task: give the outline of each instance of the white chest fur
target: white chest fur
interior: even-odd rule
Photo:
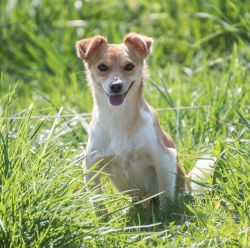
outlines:
[[[91,150],[96,149],[100,157],[107,156],[126,156],[126,154],[134,150],[147,146],[152,142],[156,141],[156,134],[153,126],[153,122],[152,118],[148,112],[142,110],[138,113],[141,118],[142,125],[138,126],[134,126],[135,124],[129,122],[126,115],[120,114],[116,112],[107,114],[104,118],[100,119],[94,119],[90,127],[89,140],[88,146]],[[129,129],[133,130],[131,134],[128,130]]]
[[[120,191],[133,190],[139,190],[137,195],[149,196],[163,191],[167,192],[170,197],[174,194],[176,167],[176,153],[175,149],[170,149],[167,153],[162,149],[157,140],[157,136],[152,115],[147,111],[142,108],[138,113],[140,121],[135,127],[133,123],[128,123],[129,117],[115,110],[110,113],[102,113],[102,115],[95,114],[89,130],[89,139],[87,149],[87,168],[102,158],[110,158],[110,162],[105,168],[106,172],[110,174],[111,179],[115,185]],[[130,126],[133,132],[128,132]]]

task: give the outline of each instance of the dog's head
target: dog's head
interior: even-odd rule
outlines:
[[[93,89],[100,94],[105,96],[106,100],[113,106],[118,106],[123,104],[125,98],[134,91],[139,90],[142,81],[144,66],[144,60],[150,52],[150,50],[153,40],[148,37],[134,33],[130,33],[124,37],[124,40],[122,44],[108,44],[107,39],[102,36],[95,36],[91,38],[81,40],[76,43],[77,54],[85,63],[88,75]]]

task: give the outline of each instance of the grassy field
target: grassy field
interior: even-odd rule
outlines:
[[[220,0],[116,1],[94,1],[30,0],[15,1],[0,0],[0,247],[250,247],[250,102],[250,5],[248,0]],[[104,194],[97,196],[95,190],[88,192],[83,181],[82,163],[87,137],[87,126],[92,106],[90,90],[85,79],[82,63],[75,55],[75,40],[99,34],[106,35],[111,43],[121,42],[124,35],[131,30],[155,38],[154,49],[148,61],[150,77],[145,88],[145,96],[151,105],[160,110],[159,117],[162,127],[171,133],[178,148],[180,162],[187,172],[191,169],[198,157],[208,152],[217,158],[215,173],[205,193],[192,199],[185,199],[185,205],[181,208],[171,207],[163,219],[156,209],[145,211],[133,205],[127,195],[116,192],[107,178],[103,179]],[[100,214],[105,208],[106,214]]]

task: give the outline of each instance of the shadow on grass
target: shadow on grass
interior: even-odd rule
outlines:
[[[140,203],[136,203],[132,205],[127,214],[128,220],[128,225],[137,225],[135,226],[146,225],[156,223],[161,223],[159,228],[157,225],[157,230],[161,229],[165,229],[163,226],[171,224],[169,223],[182,224],[187,218],[188,215],[190,219],[190,211],[186,208],[185,204],[193,204],[193,197],[190,195],[186,195],[173,202],[168,202],[165,211],[160,211],[159,205],[159,201],[158,197],[149,200],[145,202]],[[155,231],[154,229],[149,231]]]

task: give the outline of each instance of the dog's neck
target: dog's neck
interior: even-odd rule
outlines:
[[[109,125],[110,123],[118,125],[118,128],[125,129],[131,129],[132,125],[134,128],[138,122],[140,118],[140,113],[141,109],[145,108],[146,103],[143,94],[143,79],[135,83],[133,91],[129,92],[124,101],[122,105],[118,106],[111,106],[108,101],[107,97],[102,90],[98,90],[92,89],[93,97],[94,101],[93,112],[93,119],[98,122],[98,121],[103,122],[103,125]]]

